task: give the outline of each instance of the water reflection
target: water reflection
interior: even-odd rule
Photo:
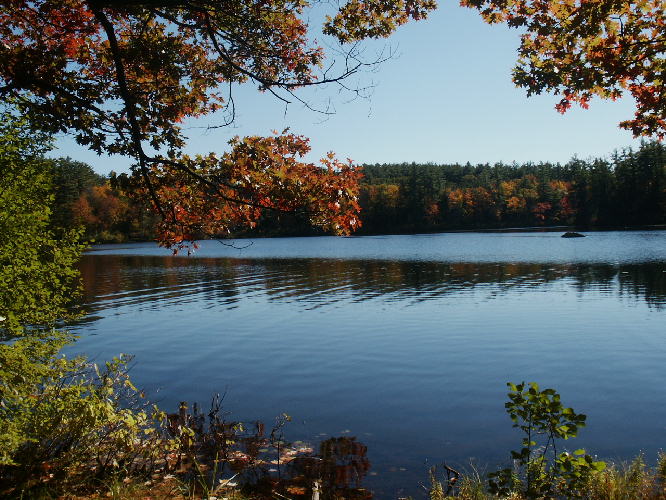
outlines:
[[[581,292],[594,290],[636,301],[645,301],[650,307],[663,308],[666,301],[666,263],[656,262],[617,264],[471,263],[306,259],[276,260],[255,260],[208,258],[192,259],[172,257],[90,255],[83,258],[81,267],[85,290],[84,299],[93,320],[96,311],[121,307],[158,308],[166,304],[183,304],[198,300],[204,307],[233,308],[240,301],[261,297],[267,300],[294,303],[308,309],[347,303],[377,300],[413,303],[431,300],[473,289],[486,290],[490,298],[502,295],[511,290],[532,289],[561,281]]]
[[[307,490],[299,492],[303,494],[307,492],[311,498],[313,489],[318,490],[323,498],[369,499],[373,496],[371,492],[363,488],[363,481],[369,470],[371,465],[367,454],[368,448],[354,437],[341,436],[327,439],[319,443],[319,454],[311,456],[298,457],[290,463],[289,471],[292,479],[296,484],[300,482],[309,486]],[[298,492],[294,489],[286,489],[293,494]]]
[[[357,435],[368,445],[373,467],[363,482],[380,499],[417,494],[431,464],[445,461],[460,471],[472,456],[482,465],[499,466],[514,442],[503,410],[506,381],[534,380],[560,390],[569,405],[588,414],[590,424],[579,444],[606,458],[631,458],[640,450],[652,457],[663,443],[663,414],[666,407],[663,330],[666,301],[666,263],[660,246],[652,246],[652,259],[551,261],[546,254],[541,261],[515,262],[492,255],[496,260],[440,261],[407,259],[261,258],[132,256],[92,254],[82,260],[88,323],[73,329],[81,338],[70,350],[104,360],[122,351],[136,354],[134,381],[165,408],[175,408],[181,397],[204,401],[213,393],[229,388],[228,405],[240,419],[270,419],[283,410],[296,418],[289,434],[292,438],[317,443],[315,436]],[[350,453],[347,461],[336,458],[334,471],[325,476],[331,486],[364,475],[363,453]],[[343,450],[352,444],[332,442],[331,447]]]
[[[262,493],[268,498],[279,492],[289,496],[278,495],[284,498],[319,498],[323,500],[346,499],[370,500],[373,496],[371,492],[363,487],[363,481],[371,467],[367,446],[352,436],[332,437],[319,442],[317,454],[313,447],[301,441],[288,442],[284,428],[291,418],[284,414],[276,418],[273,426],[269,430],[263,421],[241,422],[226,419],[228,414],[222,407],[222,399],[218,395],[213,398],[210,411],[206,414],[194,403],[191,413],[186,402],[179,403],[179,412],[167,414],[167,431],[172,437],[181,440],[181,448],[168,456],[165,467],[170,471],[175,471],[192,480],[195,484],[201,480],[200,474],[205,470],[204,479],[215,485],[225,482],[221,478],[229,474],[252,487],[253,493]]]

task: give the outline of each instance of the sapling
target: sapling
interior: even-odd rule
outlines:
[[[509,401],[504,405],[515,427],[522,431],[521,449],[511,452],[515,468],[505,468],[489,474],[489,488],[491,493],[501,495],[518,493],[528,498],[538,498],[563,496],[567,498],[585,498],[585,487],[593,473],[604,470],[606,464],[601,461],[596,461],[581,448],[571,453],[565,451],[558,453],[558,441],[576,437],[579,429],[585,426],[586,415],[577,413],[572,408],[566,407],[561,403],[559,394],[553,389],[540,389],[537,383],[532,382],[528,384],[523,383],[519,384],[508,383],[509,390]]]

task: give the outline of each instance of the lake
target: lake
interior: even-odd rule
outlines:
[[[82,260],[87,317],[72,328],[81,338],[71,349],[101,361],[122,352],[134,354],[133,380],[168,411],[175,411],[180,400],[199,401],[205,408],[214,393],[226,393],[224,405],[234,419],[271,421],[283,411],[294,418],[285,430],[288,438],[314,442],[332,436],[354,436],[366,445],[372,466],[364,482],[380,499],[408,495],[422,496],[429,466],[445,461],[455,468],[488,470],[507,463],[510,449],[518,449],[520,438],[504,411],[507,381],[534,381],[560,391],[564,404],[588,415],[588,426],[568,445],[572,450],[582,447],[604,459],[625,460],[642,451],[651,463],[666,441],[666,231],[587,232],[587,238],[565,239],[555,232],[475,233],[339,238],[329,237],[205,241],[192,257],[175,256],[151,243],[95,246]]]

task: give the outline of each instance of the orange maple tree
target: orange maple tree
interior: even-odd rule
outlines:
[[[232,140],[230,153],[192,157],[182,154],[187,141],[180,124],[189,118],[224,110],[227,122],[233,120],[233,100],[229,94],[231,85],[250,82],[286,101],[299,87],[341,82],[365,66],[353,42],[369,37],[385,37],[410,19],[421,19],[436,6],[433,0],[351,0],[327,18],[323,30],[349,46],[342,65],[324,66],[325,51],[309,38],[307,19],[308,0],[2,0],[0,7],[0,93],[41,128],[51,132],[73,132],[77,142],[100,154],[120,154],[134,158],[133,179],[163,218],[159,241],[167,247],[179,245],[200,232],[219,232],[243,224],[254,225],[263,210],[307,211],[313,224],[344,234],[358,227],[358,169],[349,162],[339,162],[332,154],[317,164],[301,161],[309,146],[305,138],[290,134]]]
[[[656,136],[663,139],[666,134],[666,56],[666,0],[461,0],[462,5],[478,9],[487,23],[505,23],[522,31],[518,62],[513,73],[513,82],[527,90],[528,95],[553,92],[562,96],[555,109],[564,114],[574,102],[587,109],[591,97],[596,96],[615,100],[628,91],[636,101],[635,118],[622,121],[620,127],[631,130],[635,136]]]
[[[282,132],[273,136],[236,138],[231,141],[231,150],[218,157],[215,153],[192,157],[184,155],[177,159],[165,158],[151,166],[151,176],[161,179],[155,193],[167,215],[157,227],[158,241],[167,242],[176,249],[181,248],[201,234],[225,234],[242,227],[254,228],[266,209],[308,215],[312,224],[336,234],[352,231],[360,226],[358,198],[360,171],[351,161],[341,162],[331,153],[316,165],[301,160],[310,150],[308,138]],[[147,189],[139,179],[134,191],[146,194]]]

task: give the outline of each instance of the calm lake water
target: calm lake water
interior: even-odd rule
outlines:
[[[604,459],[627,459],[642,451],[651,462],[666,443],[666,231],[590,232],[586,238],[562,239],[559,233],[471,233],[345,238],[283,238],[234,241],[242,250],[206,240],[192,257],[174,257],[154,244],[98,245],[82,259],[88,317],[73,329],[82,337],[73,349],[101,361],[121,352],[135,354],[134,380],[167,410],[174,411],[179,400],[208,402],[213,393],[226,391],[225,406],[236,419],[270,421],[283,411],[294,417],[286,436],[316,442],[329,436],[352,435],[367,445],[372,467],[364,482],[380,498],[424,494],[418,483],[426,481],[428,466],[443,462],[465,469],[472,461],[483,469],[503,465],[520,440],[503,408],[507,381],[535,381],[558,390],[565,404],[588,415],[588,425],[569,446],[573,449],[584,447]]]

